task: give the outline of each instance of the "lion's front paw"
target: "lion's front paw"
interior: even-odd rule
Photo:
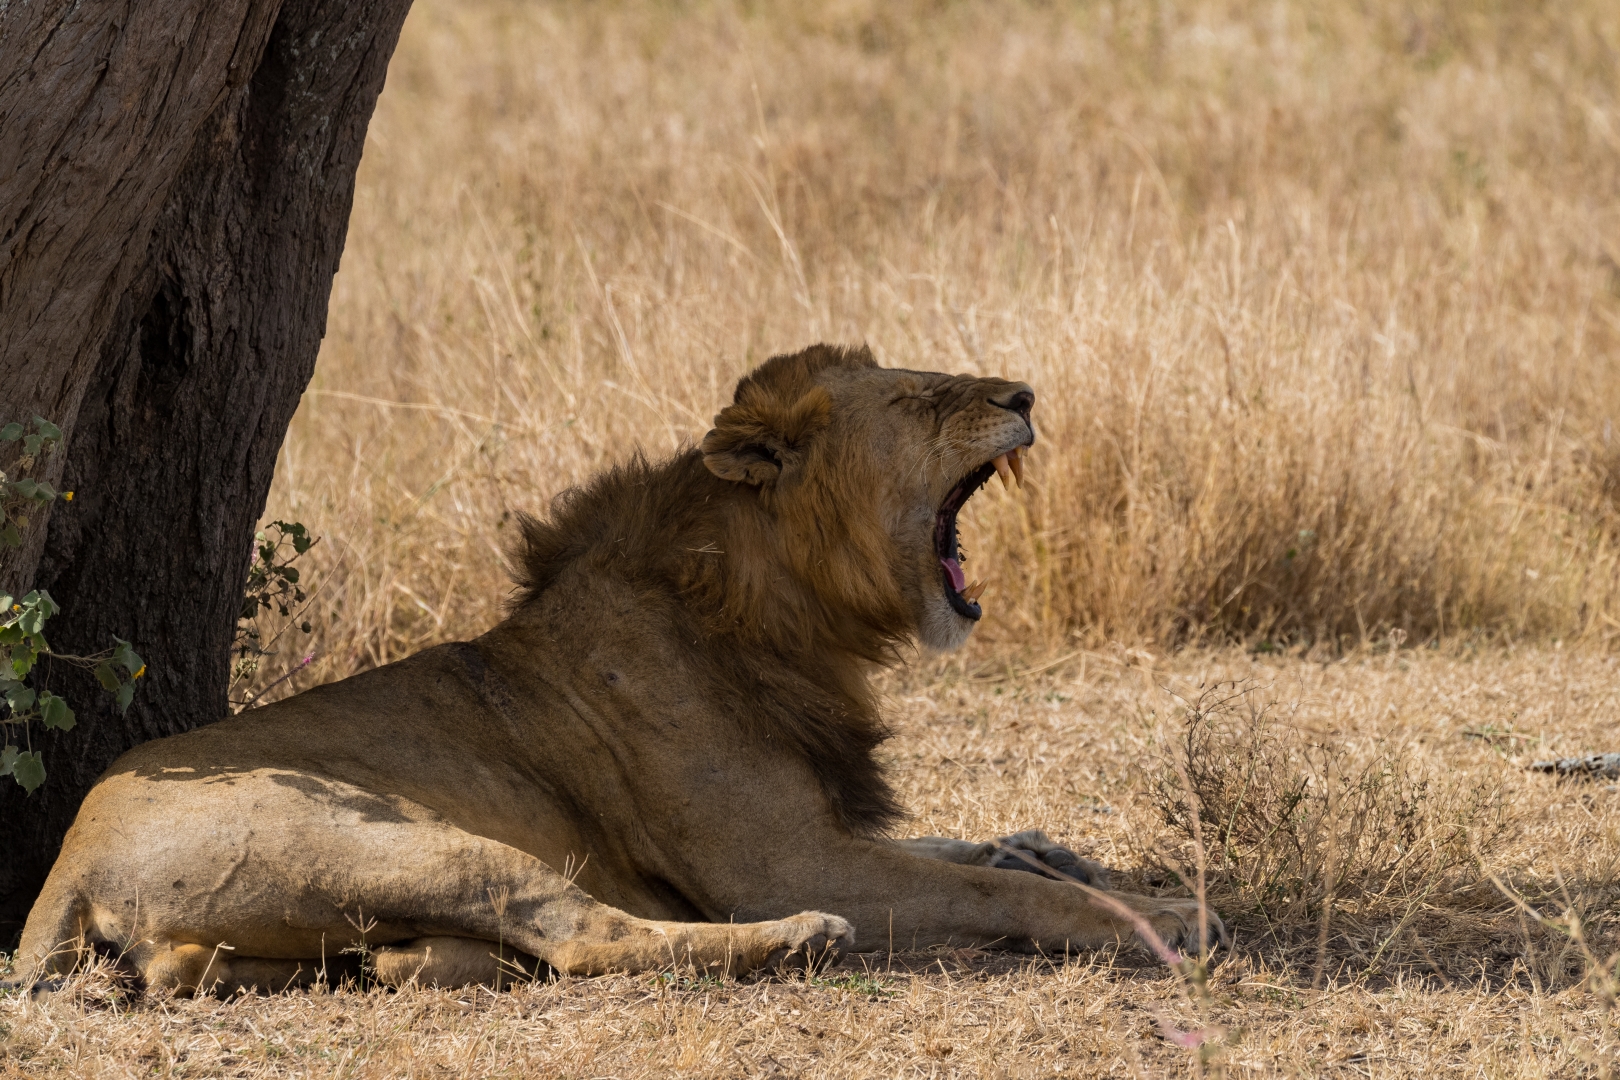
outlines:
[[[1230,933],[1218,915],[1206,907],[1201,921],[1198,901],[1187,899],[1134,897],[1130,906],[1135,910],[1135,914],[1162,944],[1182,954],[1195,954],[1217,946],[1231,947]],[[1144,926],[1135,924],[1135,935],[1142,945],[1163,959],[1160,948],[1144,934]]]
[[[779,942],[768,952],[760,971],[818,970],[835,965],[854,945],[854,928],[848,921],[840,917],[819,912],[804,912],[773,923],[770,932],[779,935]]]

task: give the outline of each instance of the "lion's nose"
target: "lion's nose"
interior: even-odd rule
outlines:
[[[1017,385],[1002,394],[989,398],[992,404],[1019,414],[1028,424],[1034,401],[1034,392],[1026,385]]]

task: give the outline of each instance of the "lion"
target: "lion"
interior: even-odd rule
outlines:
[[[454,986],[550,972],[580,974],[686,969],[732,976],[829,964],[853,950],[952,944],[1064,953],[1147,939],[1181,949],[1227,940],[1222,921],[1190,900],[1107,892],[1103,870],[1034,830],[996,841],[889,837],[903,812],[874,750],[889,736],[867,679],[912,642],[940,651],[961,646],[982,616],[979,585],[966,582],[955,522],[964,502],[994,475],[1021,477],[1023,453],[1034,443],[1032,388],[1020,382],[879,367],[868,350],[821,345],[771,359],[743,378],[700,445],[653,464],[638,455],[557,498],[545,520],[524,516],[512,559],[518,586],[504,620],[480,637],[439,647],[122,755],[88,794],[28,920],[17,956],[20,982],[50,985],[95,950],[111,953],[147,987],[183,992],[281,989],[350,971],[362,950],[379,982]]]

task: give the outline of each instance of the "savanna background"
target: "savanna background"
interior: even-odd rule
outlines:
[[[245,707],[483,630],[500,616],[512,519],[636,449],[658,456],[699,439],[738,376],[770,355],[820,340],[868,343],[883,364],[1020,377],[1036,386],[1038,440],[1021,493],[987,488],[962,517],[971,575],[989,577],[985,619],[968,649],[885,676],[894,766],[920,832],[986,837],[1038,825],[1147,890],[1202,889],[1239,932],[1237,949],[1173,973],[1126,953],[1065,965],[962,950],[857,959],[815,980],[728,983],[667,976],[567,981],[497,994],[347,989],[269,999],[155,1001],[95,971],[52,999],[0,1001],[0,1066],[9,1075],[1079,1075],[1610,1076],[1620,1069],[1620,795],[1612,781],[1555,780],[1523,766],[1620,744],[1620,9],[1609,3],[975,3],[681,4],[417,0],[372,124],[320,364],[285,445],[265,520],[301,521],[322,541],[296,562],[309,599],[291,621],[261,617],[262,661],[244,665],[233,695]]]

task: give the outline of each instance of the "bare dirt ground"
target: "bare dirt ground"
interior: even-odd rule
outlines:
[[[6,1076],[829,1076],[1122,1075],[1567,1077],[1612,1075],[1620,1065],[1614,967],[1620,943],[1620,796],[1612,783],[1558,781],[1521,769],[1529,760],[1611,748],[1620,719],[1616,658],[1557,650],[1367,651],[1340,662],[1222,652],[1164,658],[1119,649],[1075,655],[1042,672],[949,660],[889,678],[894,764],[915,814],[914,831],[980,837],[1037,825],[1121,871],[1121,885],[1177,889],[1176,865],[1192,879],[1190,844],[1151,793],[1186,769],[1184,704],[1218,681],[1236,680],[1247,696],[1199,721],[1225,739],[1249,738],[1256,723],[1246,705],[1274,702],[1285,720],[1266,744],[1295,754],[1266,781],[1284,787],[1296,775],[1346,801],[1375,774],[1407,776],[1408,788],[1379,787],[1378,806],[1407,814],[1407,852],[1368,850],[1378,815],[1362,816],[1359,838],[1337,837],[1336,873],[1272,875],[1270,899],[1252,847],[1234,832],[1222,853],[1215,826],[1206,826],[1209,897],[1237,929],[1237,948],[1181,975],[1135,954],[1087,956],[1072,964],[971,949],[855,956],[817,978],[731,982],[680,975],[561,980],[502,992],[362,989],[201,1001],[136,996],[95,971],[50,998],[0,997],[0,1068]],[[1323,850],[1331,840],[1308,829],[1314,795],[1301,799],[1263,842],[1265,851]],[[1310,770],[1311,746],[1338,751],[1334,776]],[[1457,831],[1473,837],[1453,863],[1435,855]],[[1268,753],[1250,744],[1228,789],[1242,790],[1242,769]],[[883,928],[860,928],[862,940],[883,945]],[[1323,904],[1325,879],[1338,881],[1333,902]]]

